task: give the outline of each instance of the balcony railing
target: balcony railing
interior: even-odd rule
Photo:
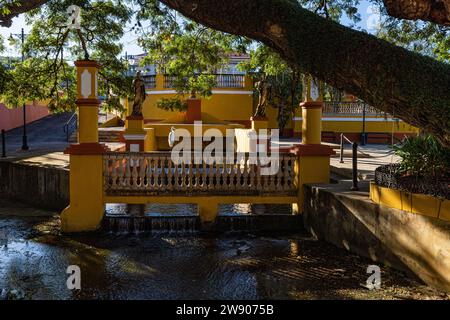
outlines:
[[[164,77],[164,88],[174,88],[176,79],[178,79],[174,76],[170,76],[166,75]]]
[[[378,115],[382,114],[382,112],[371,106],[363,102],[331,102],[329,101],[324,103],[324,109],[323,113],[326,115],[361,115],[361,117],[364,113],[367,115]]]
[[[245,75],[225,74],[217,74],[215,75],[216,79],[216,83],[215,88],[244,88],[245,86]],[[164,88],[174,88],[176,79],[176,77],[174,76],[165,75],[164,78]]]
[[[236,159],[233,164],[221,164],[204,161],[200,164],[193,164],[194,153],[190,159],[189,163],[176,164],[172,161],[170,153],[109,153],[104,156],[104,177],[106,194],[111,196],[118,195],[126,196],[141,195],[164,195],[168,194],[199,195],[205,194],[226,195],[296,195],[294,164],[296,159],[295,155],[285,154],[279,154],[279,169],[277,173],[271,176],[261,175],[262,164],[255,165],[250,163],[248,153],[241,159]]]
[[[222,74],[217,74],[216,77],[217,88],[244,88],[245,86],[245,76],[243,75]]]
[[[146,89],[152,89],[156,88],[156,75],[145,75],[147,76],[143,76],[143,78],[145,85]]]

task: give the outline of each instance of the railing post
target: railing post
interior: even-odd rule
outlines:
[[[363,107],[363,125],[361,137],[361,144],[363,147],[366,143],[366,105],[364,102]]]
[[[344,135],[345,134],[341,133],[340,138],[341,139],[340,142],[340,163],[344,163]]]
[[[1,131],[2,148],[2,158],[5,158],[6,156],[6,138],[5,131],[3,128]]]
[[[351,190],[352,191],[357,191],[359,190],[358,183],[358,170],[357,157],[358,147],[358,143],[354,142],[352,148],[353,146],[353,151],[352,158],[353,162],[352,167],[352,172],[353,184]]]

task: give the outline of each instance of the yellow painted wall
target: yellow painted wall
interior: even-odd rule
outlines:
[[[252,95],[233,94],[215,94],[209,98],[202,99],[202,112],[219,119],[229,121],[249,121],[253,111]],[[174,116],[177,112],[166,111],[156,107],[157,101],[163,98],[172,98],[176,96],[176,94],[151,94],[148,95],[143,107],[143,114],[145,119],[160,120],[164,120]]]
[[[381,133],[399,132],[406,133],[416,133],[420,130],[400,120],[396,121],[387,120],[383,117],[368,116],[366,117],[371,119],[376,118],[380,120],[374,121],[366,121],[366,132]],[[353,115],[345,116],[323,115],[323,118],[360,118],[360,121],[336,121],[322,120],[322,131],[325,132],[360,133],[363,129],[362,117],[355,116]],[[300,134],[302,127],[302,120],[295,120],[295,132]]]
[[[202,99],[202,112],[210,116],[221,120],[230,121],[249,121],[253,113],[253,85],[250,77],[246,77],[244,88],[214,88],[212,97]],[[172,98],[176,96],[176,93],[173,93],[174,89],[163,87],[163,75],[157,75],[156,88],[147,90],[147,98],[143,107],[143,114],[145,119],[158,120],[165,120],[174,117],[177,112],[167,111],[157,108],[157,101],[163,98]],[[233,94],[229,92],[238,92]],[[165,91],[168,93],[161,93]],[[222,95],[220,92],[224,92]]]
[[[209,98],[202,99],[202,113],[207,117],[215,118],[224,121],[249,122],[254,112],[253,82],[249,76],[245,76],[245,88],[213,88],[214,94]],[[177,116],[178,112],[167,111],[157,108],[157,101],[163,98],[172,98],[176,96],[173,89],[169,88],[164,88],[164,75],[156,75],[156,88],[147,90],[147,98],[143,107],[143,114],[145,119],[150,120],[163,121],[169,119],[173,119]],[[328,115],[326,114],[322,117],[343,118],[361,118],[361,121],[322,121],[322,131],[329,132],[358,133],[362,132],[362,116],[346,115]],[[379,132],[388,133],[392,132],[415,133],[420,130],[401,121],[396,122],[388,121],[382,116],[378,116],[379,121],[366,121],[366,132]],[[268,127],[270,129],[278,128],[278,109],[269,106],[267,107]],[[302,121],[293,119],[287,123],[286,129],[294,128],[295,133],[301,133]],[[302,108],[297,108],[294,117],[298,119],[302,117]],[[246,94],[220,94],[219,91],[236,92],[249,92]],[[367,115],[367,118],[375,118],[375,116]]]

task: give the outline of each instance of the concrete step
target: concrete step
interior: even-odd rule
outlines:
[[[118,130],[114,130],[100,129],[99,132],[99,142],[120,142],[120,139],[122,132]],[[71,143],[76,143],[78,138],[77,139],[78,132],[74,131],[76,132],[73,132],[69,139],[70,144]]]

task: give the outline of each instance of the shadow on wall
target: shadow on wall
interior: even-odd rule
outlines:
[[[0,129],[4,129],[6,131],[19,127],[23,125],[23,107],[18,108],[8,109],[2,104],[0,104]],[[38,120],[49,115],[50,114],[48,108],[45,106],[35,104],[31,105],[28,105],[26,111],[26,118],[28,123]]]
[[[310,186],[305,189],[309,200],[305,204],[304,222],[306,229],[318,238],[332,243],[349,251],[368,257],[376,262],[395,267],[419,278],[430,286],[450,292],[450,223],[444,222],[434,218],[408,213],[376,204],[370,201],[367,196],[357,196],[340,192],[333,192],[332,187],[325,186],[319,187]]]

